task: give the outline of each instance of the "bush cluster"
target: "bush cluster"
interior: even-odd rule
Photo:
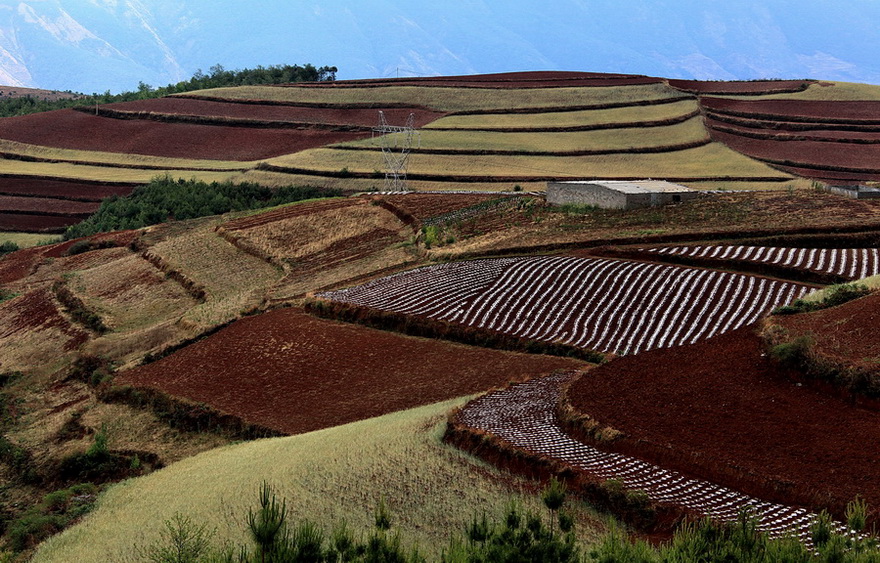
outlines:
[[[90,511],[96,499],[98,490],[96,486],[90,483],[83,483],[64,489],[52,492],[44,496],[42,502],[28,510],[18,518],[9,523],[7,530],[7,537],[11,548],[18,552],[35,546],[41,541],[65,528],[76,519]]]
[[[823,300],[819,301],[808,301],[801,299],[797,299],[790,305],[780,307],[774,310],[772,314],[781,315],[794,314],[815,311],[843,304],[870,294],[872,290],[863,284],[851,283],[834,285],[827,288]]]
[[[267,67],[259,66],[251,69],[229,70],[218,64],[210,68],[207,74],[199,70],[188,80],[157,88],[141,82],[136,91],[130,91],[112,95],[108,91],[103,94],[82,95],[72,98],[50,101],[32,96],[4,99],[0,100],[0,117],[7,117],[73,107],[80,107],[153,98],[203,89],[233,86],[265,84],[279,84],[301,82],[328,81],[335,80],[336,67],[324,66],[317,68],[310,64],[302,65],[272,65]]]
[[[115,230],[135,229],[172,220],[184,220],[229,212],[262,208],[306,199],[341,195],[339,191],[307,186],[289,186],[273,189],[253,183],[213,182],[209,184],[198,180],[176,180],[168,176],[154,179],[149,183],[136,189],[127,196],[112,196],[104,200],[97,212],[81,222],[68,228],[65,234],[67,240]]]

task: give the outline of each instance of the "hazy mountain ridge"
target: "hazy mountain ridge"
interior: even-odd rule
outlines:
[[[549,69],[624,72],[699,79],[810,78],[880,83],[880,65],[867,47],[880,41],[880,2],[858,0],[831,7],[821,0],[786,0],[725,2],[688,0],[644,4],[630,1],[590,0],[550,0],[539,6],[528,1],[470,0],[451,7],[442,3],[418,5],[400,0],[370,0],[354,4],[340,0],[288,3],[232,4],[219,9],[216,2],[205,0],[78,0],[28,0],[0,8],[0,81],[11,85],[93,92],[133,90],[140,81],[158,86],[178,81],[220,62],[229,69],[287,63],[338,66],[340,79],[419,74],[427,75]]]

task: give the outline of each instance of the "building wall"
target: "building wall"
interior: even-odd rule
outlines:
[[[579,184],[548,182],[546,196],[547,202],[553,205],[573,204],[578,205],[593,205],[607,209],[634,209],[669,204],[693,199],[700,196],[700,192],[694,191],[674,193],[676,192],[626,193],[594,184]]]
[[[628,203],[626,194],[597,185],[591,184],[570,184],[549,182],[546,194],[547,202],[554,205],[564,205],[568,204],[581,205],[593,205],[608,209],[626,209]]]

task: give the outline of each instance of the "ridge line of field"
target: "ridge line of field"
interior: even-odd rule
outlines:
[[[633,147],[622,149],[589,149],[570,151],[543,151],[488,149],[412,149],[411,154],[454,155],[493,156],[558,156],[562,157],[581,156],[594,156],[616,154],[637,154],[673,152],[695,148],[707,145],[713,142],[711,138],[707,136],[702,139],[673,145],[663,145],[648,147]],[[380,152],[382,148],[365,146],[332,146],[324,147],[331,150],[346,151],[361,151]]]
[[[821,124],[825,123],[834,124],[857,125],[880,126],[880,119],[837,118],[831,118],[816,116],[806,116],[781,113],[775,113],[751,112],[721,108],[705,107],[708,112],[751,119],[757,119],[769,121],[786,121],[800,123],[816,123]]]
[[[594,110],[660,105],[695,99],[690,94],[665,98],[646,99],[626,102],[610,102],[594,104],[563,106],[526,107],[516,108],[463,110],[444,112],[448,116],[515,114],[551,113]],[[173,97],[228,103],[298,107],[321,109],[376,109],[380,108],[419,109],[427,111],[443,111],[428,106],[395,102],[349,102],[345,103],[319,102],[299,102],[279,100],[232,98],[227,98],[219,96],[203,95],[180,94]]]
[[[836,137],[838,138],[818,135],[805,135],[794,133],[788,133],[783,130],[778,130],[774,133],[761,131],[755,131],[738,128],[743,126],[733,126],[725,125],[707,124],[707,127],[712,130],[726,133],[731,135],[762,140],[786,142],[791,141],[802,141],[869,145],[876,144],[880,144],[880,138]]]
[[[0,159],[49,164],[60,163],[110,168],[149,170],[172,170],[177,171],[188,170],[208,172],[237,172],[249,170],[254,167],[249,163],[244,166],[233,168],[229,167],[185,166],[150,164],[121,163],[82,160],[70,158],[60,158],[44,157],[0,151]]]
[[[578,177],[553,176],[476,176],[444,174],[408,173],[406,177],[410,180],[421,180],[443,182],[482,183],[541,182],[573,180]],[[374,172],[326,171],[277,165],[266,163],[262,163],[257,166],[257,170],[316,177],[378,179]],[[674,177],[670,176],[662,178],[671,182],[721,181],[728,182],[785,182],[793,180],[791,176],[706,176]],[[592,176],[593,179],[616,180],[643,180],[644,176]]]
[[[421,128],[430,131],[448,131],[453,132],[464,131],[487,132],[530,133],[578,132],[613,129],[642,128],[660,127],[682,123],[702,114],[699,108],[690,112],[675,117],[663,119],[623,122],[612,122],[586,125],[564,126],[529,127],[499,127],[495,128],[485,127],[440,127],[428,126]]]
[[[706,117],[719,122],[746,127],[766,129],[784,130],[783,127],[790,130],[805,131],[811,131],[816,129],[834,131],[863,132],[869,133],[874,132],[880,132],[880,124],[847,124],[834,121],[823,122],[819,121],[809,122],[790,121],[781,119],[770,119],[752,118],[718,113],[708,108],[703,108]]]
[[[222,116],[205,116],[193,114],[180,114],[146,111],[133,111],[105,108],[99,108],[98,115],[110,119],[133,120],[143,120],[167,123],[180,123],[210,126],[220,126],[273,129],[310,129],[334,131],[359,132],[370,132],[374,127],[349,124],[333,124],[318,122],[271,120],[242,118]],[[90,114],[94,111],[86,108],[72,108]]]

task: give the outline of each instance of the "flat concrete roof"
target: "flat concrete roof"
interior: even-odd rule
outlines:
[[[577,181],[564,181],[556,183],[569,184],[587,184],[598,185],[624,193],[636,194],[651,193],[670,193],[693,192],[699,190],[693,190],[684,186],[661,180],[579,180]]]

